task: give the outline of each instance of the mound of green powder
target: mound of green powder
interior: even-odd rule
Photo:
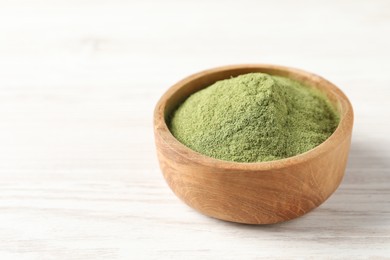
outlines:
[[[333,133],[338,124],[338,116],[332,106],[323,94],[296,81],[287,78],[260,73],[251,73],[220,81],[193,94],[178,107],[171,116],[169,123],[169,127],[173,135],[186,146],[200,153],[222,160],[241,162],[257,162],[275,160],[293,156],[307,151],[322,143]]]

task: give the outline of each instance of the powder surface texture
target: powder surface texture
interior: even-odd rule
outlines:
[[[337,126],[339,121],[337,113],[324,94],[314,89],[287,78],[260,73],[251,73],[220,81],[193,94],[182,103],[172,114],[168,123],[172,134],[181,142],[188,147],[202,154],[219,159],[238,162],[258,162],[275,160],[293,156],[307,151],[322,143],[333,133]]]

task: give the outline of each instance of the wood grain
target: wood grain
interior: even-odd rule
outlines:
[[[88,0],[76,1],[20,0],[0,1],[0,259],[162,259],[388,259],[390,254],[390,120],[389,115],[390,79],[390,2],[382,0],[364,1],[260,1],[244,0],[237,2],[215,1],[160,1]],[[169,189],[161,174],[155,153],[152,118],[155,105],[163,93],[178,80],[197,71],[226,64],[269,63],[301,68],[321,75],[337,85],[350,99],[354,107],[355,119],[350,155],[345,176],[338,190],[322,205],[309,214],[295,220],[264,227],[233,224],[206,217],[183,204]]]
[[[328,81],[314,74],[291,68],[272,65],[259,65],[240,65],[226,66],[208,70],[189,76],[173,86],[162,96],[155,109],[154,120],[154,130],[160,167],[167,182],[176,195],[193,208],[206,215],[220,219],[235,222],[249,224],[272,224],[293,219],[305,214],[321,204],[336,190],[343,178],[349,152],[353,121],[353,112],[351,104],[347,98],[338,88]],[[258,163],[237,163],[218,160],[200,154],[181,144],[169,131],[166,120],[176,107],[193,93],[218,81],[251,72],[259,72],[288,77],[299,81],[304,84],[317,89],[327,95],[337,109],[340,116],[340,123],[334,133],[323,143],[314,149],[302,154],[282,160]]]

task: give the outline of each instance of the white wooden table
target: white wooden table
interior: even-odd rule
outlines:
[[[86,0],[80,1],[18,0],[10,1],[0,0],[0,259],[141,259],[145,258],[212,259],[295,258],[390,259],[390,1],[384,1],[217,1],[156,1]],[[155,103],[168,87],[187,75],[211,67],[239,63],[272,63],[301,68],[321,75],[334,82],[348,95],[355,108],[355,123],[352,148],[345,178],[337,192],[317,210],[297,220],[270,226],[251,226],[228,223],[206,217],[195,212],[174,196],[162,178],[155,154],[152,127],[152,115]]]

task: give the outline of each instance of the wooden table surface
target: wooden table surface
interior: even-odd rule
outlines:
[[[0,0],[0,259],[208,259],[294,258],[390,259],[390,1],[384,1],[177,1],[74,0],[64,1]],[[174,196],[162,178],[155,154],[152,126],[152,116],[155,103],[168,87],[187,75],[211,67],[238,63],[271,63],[301,68],[321,75],[338,85],[349,97],[355,109],[355,124],[350,156],[345,178],[336,193],[320,207],[304,217],[285,223],[267,226],[251,226],[223,222],[200,215],[185,205]]]

